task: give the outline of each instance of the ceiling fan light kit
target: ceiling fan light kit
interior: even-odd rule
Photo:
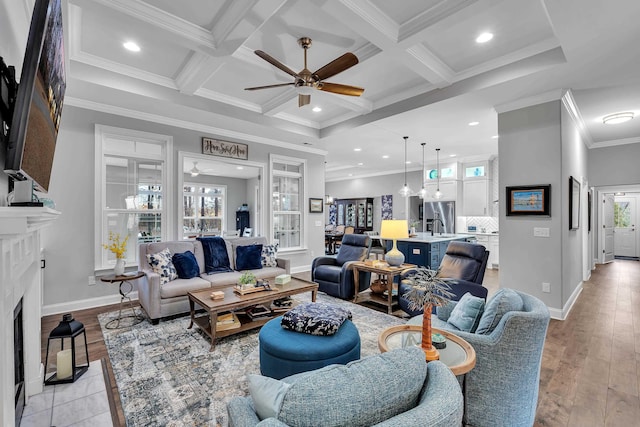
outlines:
[[[620,112],[622,113],[617,113],[608,115],[603,117],[603,124],[616,124],[623,123],[630,120],[634,118],[634,113],[632,112]]]
[[[330,62],[313,73],[307,67],[307,51],[310,47],[312,43],[311,39],[307,37],[298,38],[298,44],[304,49],[304,67],[300,72],[296,73],[288,67],[266,53],[258,49],[254,53],[261,58],[281,70],[295,78],[294,82],[246,88],[244,90],[257,90],[288,86],[293,86],[298,94],[298,105],[301,107],[310,104],[312,90],[320,90],[337,94],[352,96],[360,96],[365,90],[359,87],[327,82],[323,81],[352,67],[358,63],[358,59],[353,53],[348,52]]]

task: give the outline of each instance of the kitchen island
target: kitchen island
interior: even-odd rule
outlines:
[[[436,270],[438,269],[450,241],[466,241],[475,237],[470,234],[445,234],[435,233],[432,237],[431,233],[423,232],[418,232],[415,236],[397,240],[397,247],[405,256],[405,263],[414,264]],[[387,250],[391,249],[392,245],[392,241],[387,241]]]

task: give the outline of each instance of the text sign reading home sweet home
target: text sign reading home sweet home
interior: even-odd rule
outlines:
[[[237,159],[248,160],[248,147],[246,144],[223,141],[202,137],[202,153],[212,155]]]

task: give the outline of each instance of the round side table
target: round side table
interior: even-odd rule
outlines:
[[[122,275],[109,275],[100,277],[100,281],[108,283],[115,283],[119,282],[119,291],[121,298],[118,317],[108,322],[105,326],[108,329],[115,329],[120,328],[120,321],[126,318],[130,318],[134,320],[126,326],[132,326],[137,324],[144,320],[144,317],[140,314],[136,313],[134,306],[129,295],[133,289],[133,283],[130,282],[144,276],[144,272],[136,272]],[[130,309],[132,314],[123,316],[122,313],[124,308],[126,311],[125,300],[127,300],[128,309]]]

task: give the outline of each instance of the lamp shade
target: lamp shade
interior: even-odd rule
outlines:
[[[407,220],[382,220],[381,225],[380,237],[383,239],[395,239],[408,238],[408,224]]]

